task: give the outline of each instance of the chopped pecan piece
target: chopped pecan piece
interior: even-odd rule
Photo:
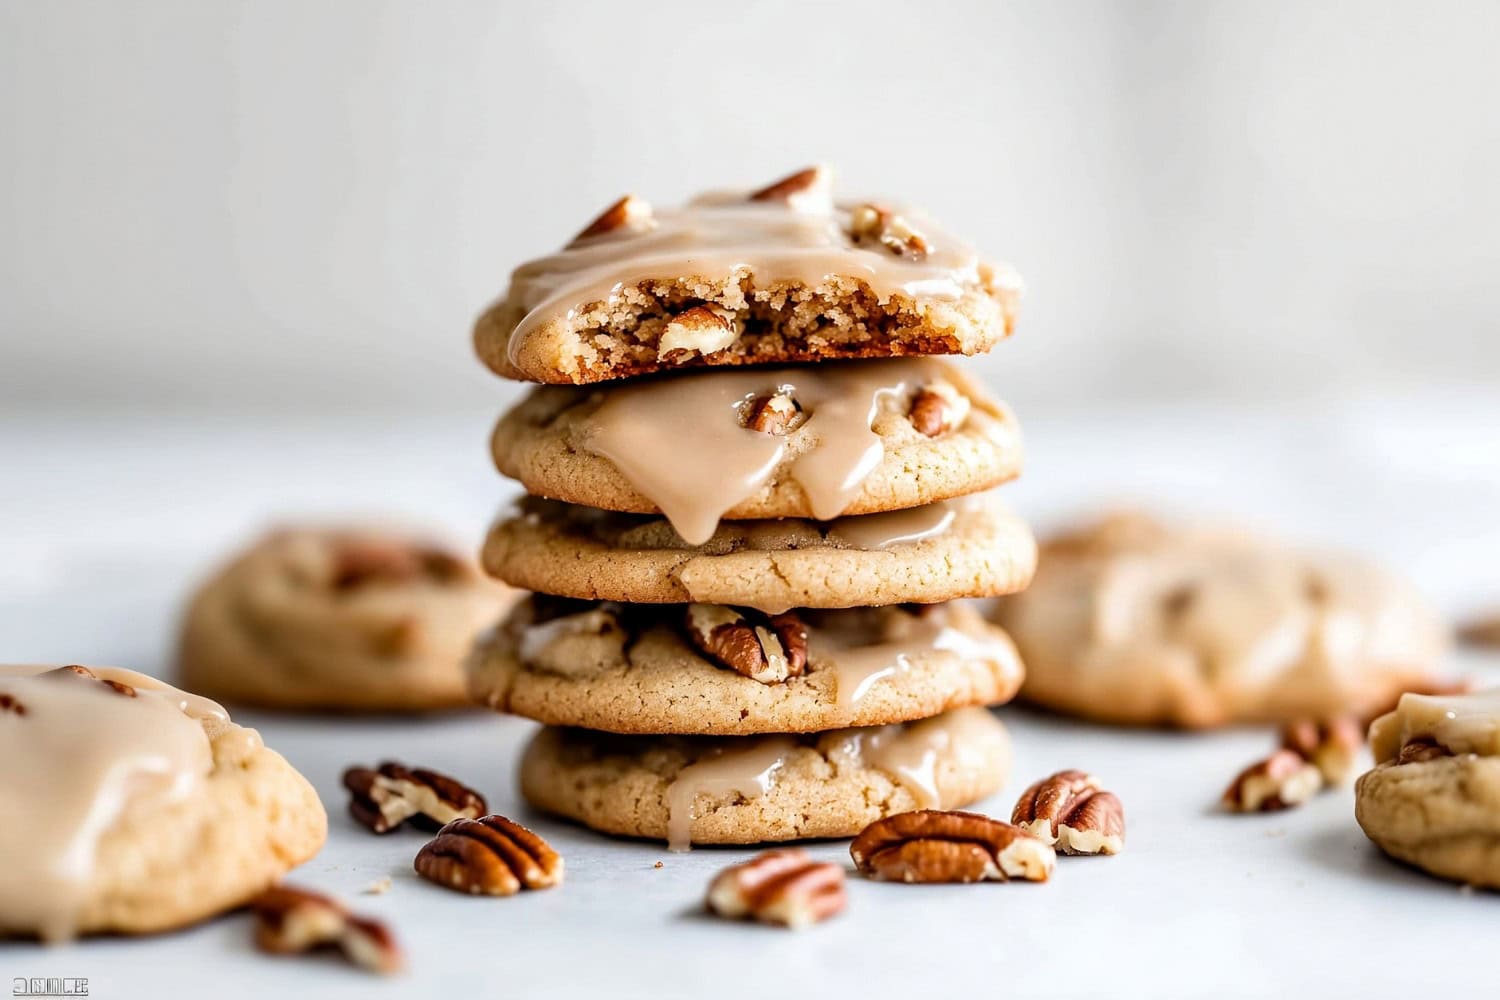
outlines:
[[[1402,747],[1395,761],[1397,765],[1423,762],[1452,755],[1449,750],[1430,737],[1418,737],[1406,742]]]
[[[749,429],[772,435],[786,435],[804,422],[804,415],[800,405],[793,396],[786,392],[778,392],[767,396],[760,397],[750,403],[745,412],[745,424]]]
[[[919,883],[1027,880],[1044,882],[1055,868],[1055,849],[1022,828],[974,813],[952,811],[922,810],[892,815],[868,825],[851,844],[851,855],[859,872],[877,880]]]
[[[1240,773],[1222,795],[1224,808],[1234,812],[1267,812],[1290,808],[1304,803],[1323,787],[1323,778],[1319,769],[1293,750],[1279,749],[1269,757],[1250,766]]]
[[[1295,752],[1318,769],[1327,785],[1336,785],[1345,782],[1352,772],[1357,755],[1364,741],[1363,734],[1354,717],[1339,716],[1328,719],[1300,719],[1287,724],[1281,732],[1281,747]]]
[[[0,712],[9,712],[18,716],[23,716],[27,714],[27,710],[24,704],[12,695],[8,693],[0,693]]]
[[[706,356],[726,348],[734,342],[737,336],[734,313],[716,306],[700,305],[689,309],[671,318],[667,323],[658,341],[657,350],[658,357],[666,360],[679,361],[693,354]]]
[[[832,170],[822,165],[803,169],[749,195],[748,200],[760,202],[781,202],[796,210],[807,210],[831,207]]]
[[[451,583],[465,578],[466,567],[462,560],[452,554],[431,546],[416,545],[399,539],[347,538],[335,549],[330,584],[335,591],[349,591],[374,583],[396,584],[425,579],[440,583]]]
[[[133,686],[113,679],[103,678],[87,667],[75,664],[66,666],[59,669],[96,681],[117,693],[127,697],[137,697],[138,693]]]
[[[357,766],[348,768],[343,774],[343,784],[351,794],[349,809],[352,816],[375,833],[383,835],[409,821],[422,829],[435,830],[457,818],[476,818],[486,813],[486,803],[481,795],[451,777],[423,768],[410,769],[398,763],[387,761],[372,769]]]
[[[278,885],[266,891],[251,904],[256,923],[256,944],[264,951],[282,954],[299,953],[328,948],[336,949],[355,965],[384,974],[399,971],[404,961],[399,945],[387,927],[379,921],[351,914],[342,904],[324,895],[285,885]]]
[[[443,827],[435,838],[418,851],[413,866],[419,875],[441,886],[463,893],[502,896],[512,895],[523,889],[542,889],[560,884],[564,874],[564,860],[537,834],[502,816],[492,815],[476,819],[457,819]]]
[[[909,418],[917,431],[927,437],[937,437],[953,431],[967,419],[971,402],[948,383],[934,382],[922,387],[914,396],[909,413]]]
[[[686,606],[685,629],[692,644],[709,659],[744,676],[765,684],[778,683],[803,673],[807,659],[807,627],[793,611],[771,616],[749,609],[696,603]]]
[[[799,929],[828,918],[843,910],[846,904],[843,870],[839,865],[827,862],[815,862],[804,849],[792,848],[767,851],[744,863],[724,870],[710,883],[706,903],[711,912],[733,919],[751,918],[758,921]]]
[[[901,216],[883,206],[872,203],[866,203],[855,208],[851,213],[850,236],[856,245],[869,241],[878,242],[893,254],[916,260],[924,259],[930,250],[927,240],[919,233]]]
[[[1114,794],[1103,790],[1095,778],[1083,771],[1070,769],[1058,772],[1030,786],[1016,804],[1010,821],[1057,848],[1061,853],[1073,855],[1118,854],[1123,848],[1125,824],[1122,804]]]
[[[605,235],[618,231],[640,231],[651,227],[654,221],[652,210],[648,202],[634,195],[626,195],[610,206],[574,237],[570,246],[591,238]]]

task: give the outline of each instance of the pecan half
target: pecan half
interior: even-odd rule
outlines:
[[[382,922],[352,914],[338,901],[318,893],[279,884],[264,892],[251,903],[255,924],[256,945],[264,951],[280,954],[302,953],[320,949],[336,949],[355,965],[384,974],[398,972],[405,962],[400,947],[390,930]]]
[[[711,912],[733,919],[747,918],[798,929],[831,917],[844,909],[846,904],[843,868],[832,862],[816,862],[801,848],[769,850],[744,863],[725,869],[710,884],[705,905]]]
[[[1365,739],[1356,720],[1348,715],[1326,719],[1301,719],[1288,723],[1281,731],[1281,748],[1294,751],[1317,768],[1328,786],[1346,782],[1353,770],[1357,755]]]
[[[828,167],[820,165],[803,169],[750,194],[747,199],[754,202],[780,202],[797,211],[828,210],[832,208],[832,172]]]
[[[1424,762],[1443,757],[1452,756],[1451,751],[1430,737],[1418,737],[1406,742],[1401,748],[1395,762],[1398,765]]]
[[[807,627],[793,611],[771,616],[749,609],[694,603],[687,606],[685,614],[685,630],[691,643],[707,657],[722,666],[764,684],[779,683],[802,674],[807,662]]]
[[[1122,804],[1114,794],[1104,790],[1093,776],[1074,768],[1058,772],[1030,786],[1016,804],[1010,821],[1067,855],[1118,854],[1123,848],[1125,824]]]
[[[1227,810],[1235,812],[1267,812],[1290,808],[1304,803],[1323,787],[1323,778],[1319,769],[1293,750],[1279,749],[1269,757],[1250,766],[1240,773],[1222,795],[1222,803]]]
[[[571,246],[581,241],[619,231],[639,231],[649,228],[654,222],[652,210],[648,202],[634,195],[626,195],[611,205],[573,238]]]
[[[374,769],[357,766],[347,768],[342,777],[344,786],[351,794],[349,809],[352,816],[376,834],[388,833],[409,821],[420,828],[435,830],[457,818],[476,818],[486,813],[486,802],[481,795],[451,777],[423,768],[410,769],[396,762],[386,761]]]
[[[924,259],[931,250],[927,240],[902,217],[886,207],[871,202],[857,206],[851,213],[850,226],[850,236],[856,245],[868,242],[877,242],[895,255],[917,260]]]
[[[786,435],[805,422],[801,406],[790,393],[780,391],[770,395],[759,397],[749,403],[744,414],[745,425],[750,429],[763,433],[777,435]]]
[[[1046,881],[1055,866],[1055,849],[1022,828],[978,814],[956,811],[923,810],[892,815],[868,825],[853,841],[850,852],[858,871],[876,880],[921,883],[1027,880]]]
[[[414,868],[419,875],[443,887],[468,894],[510,896],[523,889],[543,889],[562,883],[564,872],[564,860],[537,834],[502,816],[492,815],[476,819],[457,819],[443,827],[435,838],[420,850],[414,860]]]
[[[679,361],[693,354],[706,356],[730,346],[737,337],[734,313],[716,306],[700,305],[689,309],[671,318],[667,323],[658,341],[657,354],[660,359]]]
[[[941,382],[934,382],[922,387],[914,396],[909,413],[909,419],[917,431],[927,437],[936,437],[951,432],[960,426],[967,417],[970,409],[970,400],[949,384]]]

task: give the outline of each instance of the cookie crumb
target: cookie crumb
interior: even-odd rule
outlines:
[[[372,895],[379,895],[384,894],[390,890],[393,884],[390,876],[384,876],[378,879],[364,887],[361,894]]]

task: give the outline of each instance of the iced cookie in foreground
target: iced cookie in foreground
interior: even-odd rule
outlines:
[[[326,815],[313,788],[280,756],[263,745],[256,731],[236,726],[218,705],[131,671],[113,668],[0,666],[0,859],[0,935],[36,936],[53,941],[90,933],[145,933],[176,929],[246,902],[320,849],[326,837]]]
[[[795,368],[716,371],[649,379],[598,389],[540,387],[502,417],[491,439],[499,471],[520,481],[529,493],[580,505],[626,512],[663,514],[686,542],[697,546],[711,539],[721,518],[831,518],[909,508],[984,490],[1018,476],[1022,462],[1021,434],[1013,416],[955,367],[935,358],[910,358]]]
[[[667,841],[674,850],[694,844],[740,844],[854,836],[871,822],[892,814],[922,808],[950,809],[969,804],[1000,789],[1010,772],[1010,740],[1003,726],[984,708],[967,708],[901,726],[841,730],[804,736],[776,735],[744,737],[619,736],[579,729],[545,728],[530,742],[521,764],[521,791],[532,804],[605,833]]]
[[[680,208],[656,209],[634,195],[620,199],[558,253],[526,263],[513,272],[508,292],[476,322],[475,347],[486,365],[502,376],[541,382],[583,384],[690,366],[762,364],[922,354],[973,354],[987,351],[1012,330],[1021,284],[1011,269],[981,259],[975,251],[914,210],[882,201],[835,201],[828,169],[811,168],[757,191],[706,194]]]
[[[703,545],[688,545],[664,517],[612,512],[531,497],[492,527],[483,550],[483,566],[493,575],[523,589],[576,598],[641,603],[732,603],[775,614],[792,608],[877,606],[908,602],[933,603],[962,597],[997,596],[1023,589],[1035,569],[1036,545],[1026,525],[1003,507],[992,493],[884,513],[851,516],[823,522],[806,519],[724,521]]]
[[[372,528],[305,528],[273,530],[203,584],[186,611],[179,651],[180,672],[185,685],[226,701],[279,708],[384,711],[421,711],[467,705],[461,665],[474,636],[497,621],[519,594],[483,575],[475,564],[442,546],[404,532]]]
[[[1170,525],[1141,515],[1117,515],[1042,544],[1036,578],[1025,593],[997,601],[996,620],[1014,637],[1028,670],[1021,697],[1056,710],[1106,722],[1209,727],[1238,722],[1288,721],[1304,716],[1363,715],[1391,702],[1402,691],[1431,680],[1448,639],[1444,625],[1408,583],[1349,554],[1299,551],[1266,538],[1231,530]]]
[[[492,635],[482,639],[468,667],[473,698],[498,710],[553,724],[614,732],[737,735],[815,731],[910,721],[966,706],[999,704],[1011,699],[1022,682],[1023,668],[1008,637],[965,603],[793,612],[769,616],[749,609],[705,604],[640,606],[568,601],[536,596],[524,601]]]
[[[1469,694],[1436,696],[1405,694],[1394,711],[1378,718],[1370,728],[1370,745],[1376,765],[1356,781],[1356,818],[1367,835],[1384,853],[1445,879],[1500,890],[1500,691],[1499,687]]]

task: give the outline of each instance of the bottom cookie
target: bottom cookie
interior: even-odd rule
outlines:
[[[870,823],[885,816],[921,808],[951,809],[965,806],[998,791],[1009,775],[1011,754],[1006,728],[985,708],[972,707],[907,724],[837,730],[820,734],[739,737],[623,736],[579,729],[545,727],[534,737],[523,756],[520,777],[523,794],[533,805],[605,833],[667,841],[674,851],[696,844],[744,844],[853,836]]]

